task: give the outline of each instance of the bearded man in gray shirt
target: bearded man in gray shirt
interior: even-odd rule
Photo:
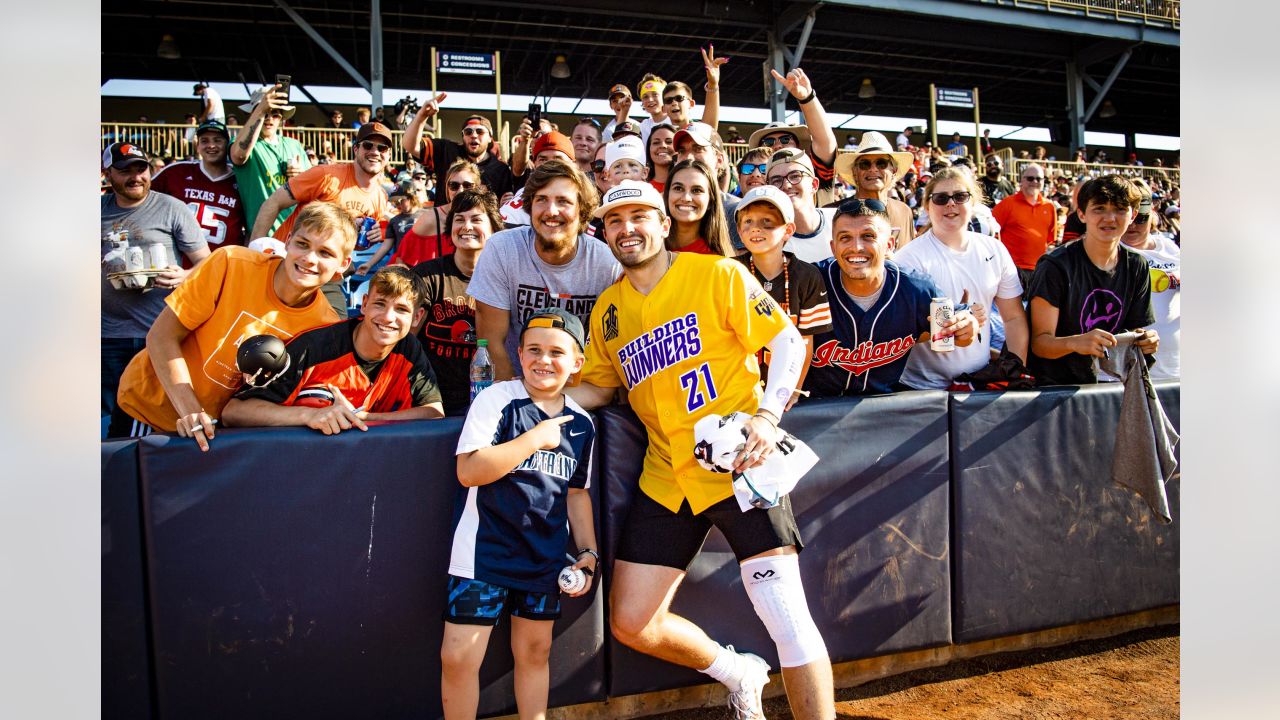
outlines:
[[[468,293],[476,302],[477,339],[487,339],[497,381],[511,379],[519,341],[519,329],[534,310],[545,307],[559,307],[579,317],[586,326],[598,295],[616,280],[621,268],[605,244],[583,234],[597,204],[595,187],[580,171],[561,160],[546,161],[532,172],[524,188],[525,206],[532,224],[498,232],[489,239],[473,273]]]

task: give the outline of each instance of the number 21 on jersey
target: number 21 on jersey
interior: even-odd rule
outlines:
[[[687,392],[686,408],[689,413],[696,411],[717,397],[717,392],[711,374],[708,363],[702,363],[700,366],[681,375],[680,379],[681,389]]]

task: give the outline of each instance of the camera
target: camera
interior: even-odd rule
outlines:
[[[416,114],[420,109],[420,104],[411,96],[408,96],[396,102],[394,106],[395,115],[399,116],[402,112],[406,112],[410,114]]]

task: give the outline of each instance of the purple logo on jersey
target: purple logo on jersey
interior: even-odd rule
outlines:
[[[1091,291],[1086,297],[1081,310],[1079,324],[1083,332],[1088,332],[1097,327],[1111,332],[1117,329],[1123,310],[1123,304],[1118,296],[1109,290],[1098,288]]]

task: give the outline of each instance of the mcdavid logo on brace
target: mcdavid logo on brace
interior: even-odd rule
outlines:
[[[753,578],[759,580],[766,579],[774,576],[775,572],[771,569],[763,572],[753,572]]]

